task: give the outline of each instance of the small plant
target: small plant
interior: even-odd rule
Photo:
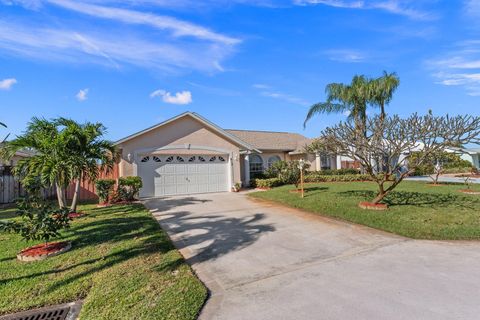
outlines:
[[[236,182],[232,188],[233,192],[239,192],[241,189],[241,184],[242,183],[238,182],[237,183]]]
[[[24,240],[28,241],[35,240],[43,240],[46,244],[51,238],[59,236],[61,230],[69,227],[70,220],[69,217],[69,210],[66,208],[58,209],[54,208],[51,204],[38,198],[32,199],[24,199],[17,202],[18,212],[17,212],[21,219],[20,221],[0,221],[0,231],[20,234]]]
[[[99,179],[101,180],[97,180],[95,184],[96,188],[96,192],[99,198],[100,203],[108,203],[110,199],[110,196],[113,190],[113,188],[115,184],[115,180],[111,179]]]
[[[276,161],[267,171],[267,176],[270,178],[277,178],[283,184],[294,184],[298,188],[300,181],[300,176],[299,161]],[[310,167],[307,163],[303,168],[304,172]]]
[[[117,193],[117,197],[120,201],[124,201],[131,202],[138,198],[139,192],[143,185],[141,178],[137,176],[131,176],[119,178]]]

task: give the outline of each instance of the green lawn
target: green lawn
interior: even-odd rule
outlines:
[[[292,207],[299,208],[315,213],[357,223],[408,237],[420,239],[480,239],[480,195],[464,195],[457,190],[466,188],[461,185],[448,185],[435,187],[429,186],[422,182],[414,182],[406,181],[399,185],[396,190],[383,201],[390,206],[388,211],[373,211],[361,209],[357,206],[359,202],[373,199],[375,195],[376,184],[369,182],[330,183],[310,184],[306,186],[308,190],[305,198],[301,199],[299,194],[290,193],[289,190],[293,190],[294,186],[284,186],[264,192],[258,192],[250,194],[252,197],[275,201]],[[480,185],[476,185],[471,188],[480,191]]]
[[[200,282],[150,214],[142,205],[130,205],[96,209],[94,205],[80,207],[88,215],[73,222],[71,228],[63,233],[63,239],[73,241],[73,249],[66,253],[41,262],[23,263],[16,260],[17,252],[29,245],[16,235],[0,233],[0,314],[32,308],[84,299],[84,304],[80,319],[195,319],[207,296],[206,288]],[[0,219],[13,218],[14,210],[2,209],[0,213]]]

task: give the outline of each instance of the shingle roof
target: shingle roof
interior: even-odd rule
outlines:
[[[240,139],[250,144],[256,148],[262,150],[296,151],[303,149],[303,147],[311,141],[311,140],[302,135],[297,133],[281,132],[260,131],[246,130],[239,130],[227,129],[226,131],[236,136]]]

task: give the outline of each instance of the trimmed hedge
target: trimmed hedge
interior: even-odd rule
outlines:
[[[350,168],[347,168],[343,169],[329,169],[318,171],[318,174],[325,175],[357,175],[361,172],[360,171],[359,169]]]
[[[305,177],[304,182],[307,183],[333,182],[343,182],[366,181],[370,181],[371,179],[370,175],[354,174],[332,175],[324,175],[320,174],[324,171],[318,172],[309,172]],[[272,188],[280,186],[284,184],[281,179],[275,178],[268,179],[252,179],[249,184],[253,187],[262,188]]]
[[[282,181],[280,179],[276,178],[272,178],[268,179],[253,179],[250,181],[250,185],[253,187],[260,188],[272,188],[277,187],[283,185]]]
[[[371,179],[370,175],[360,174],[354,174],[332,175],[322,175],[323,170],[318,172],[312,172],[308,173],[305,177],[305,182],[311,183],[324,182],[343,182],[364,181],[370,181]]]

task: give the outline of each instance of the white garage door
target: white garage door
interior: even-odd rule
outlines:
[[[142,179],[143,183],[143,187],[140,192],[140,197],[147,197],[215,192],[223,192],[229,190],[228,179],[228,155],[161,155],[145,155],[140,157],[138,165],[138,174]]]

